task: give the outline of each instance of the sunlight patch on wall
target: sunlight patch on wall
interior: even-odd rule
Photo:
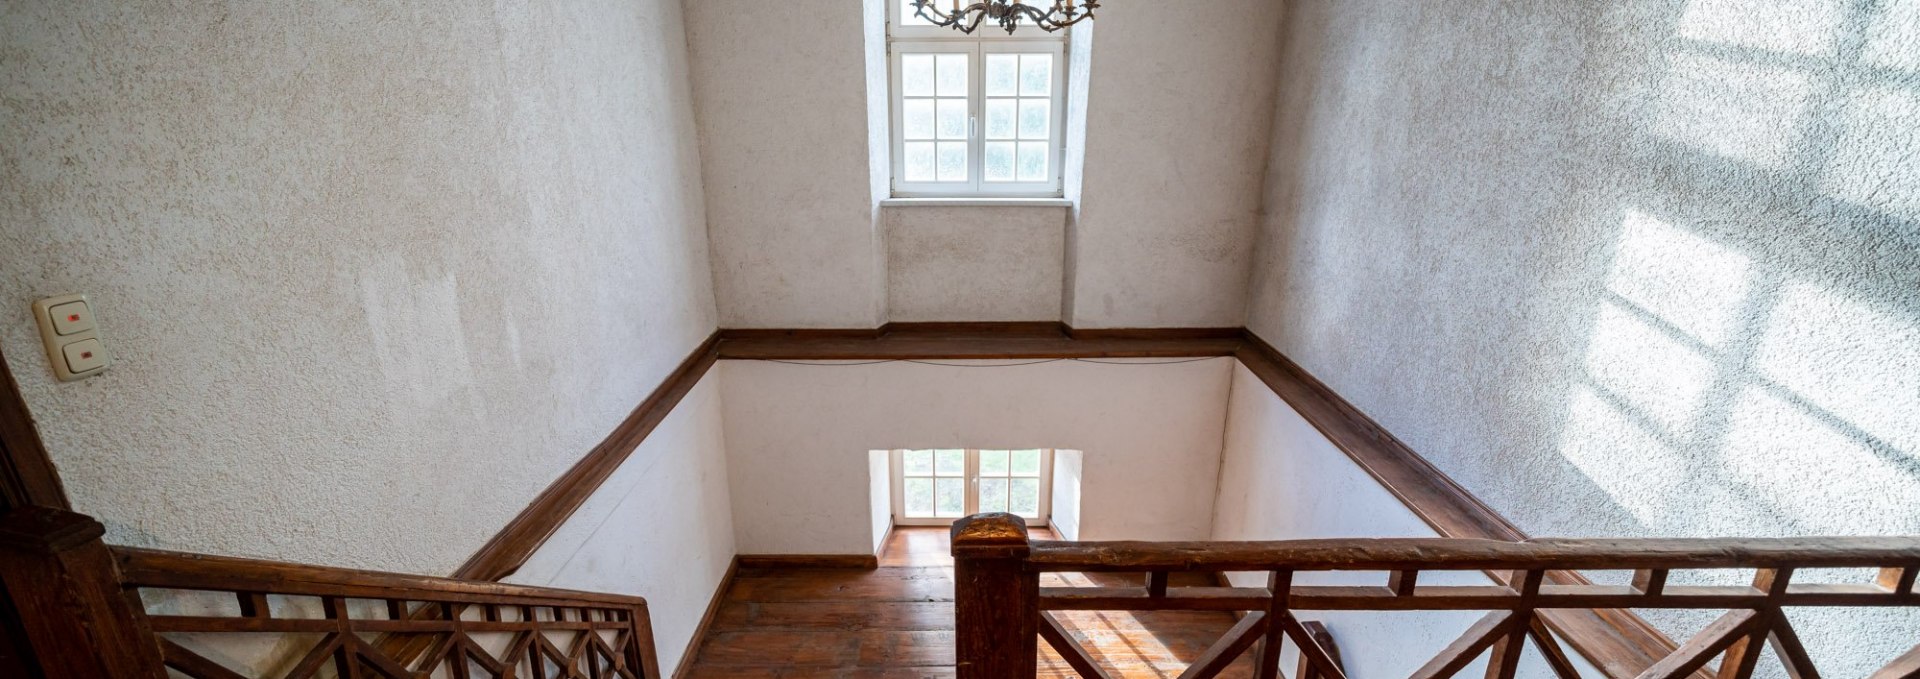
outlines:
[[[1672,337],[1668,333],[1615,304],[1605,302],[1596,320],[1584,366],[1595,384],[1630,405],[1637,415],[1655,422],[1669,433],[1677,434],[1688,430],[1714,378],[1715,366],[1711,360]]]
[[[1920,398],[1920,329],[1912,319],[1900,318],[1810,284],[1796,282],[1785,287],[1762,338],[1753,363],[1762,374],[1832,416],[1897,449],[1920,466],[1920,417],[1915,417],[1910,405]]]
[[[1558,444],[1559,453],[1644,526],[1657,534],[1684,528],[1683,518],[1696,507],[1693,501],[1675,503],[1672,499],[1690,494],[1684,486],[1695,481],[1684,460],[1647,429],[1586,386],[1576,386],[1570,398],[1568,420]]]
[[[1904,534],[1914,529],[1920,508],[1893,515],[1874,509],[1889,497],[1920,497],[1920,480],[1843,432],[1838,431],[1791,402],[1757,388],[1746,388],[1731,413],[1727,439],[1721,454],[1728,470],[1752,485],[1753,495],[1764,499],[1801,530],[1816,534]]]
[[[1695,0],[1688,4],[1679,21],[1680,36],[1699,41],[1760,49],[1774,52],[1821,56],[1830,52],[1843,19],[1843,2],[1839,0]]]
[[[1606,285],[1611,291],[1705,344],[1721,347],[1734,332],[1749,286],[1751,261],[1747,256],[1635,210],[1628,210]]]
[[[1878,16],[1869,31],[1864,53],[1864,61],[1875,66],[1920,74],[1920,0],[1882,0]]]
[[[1834,197],[1856,203],[1898,218],[1920,221],[1920,91],[1895,87],[1874,87],[1855,90],[1846,102],[1842,132],[1836,141],[1823,182],[1823,190]]]
[[[1771,168],[1786,167],[1800,138],[1800,125],[1814,88],[1809,76],[1785,68],[1739,63],[1697,54],[1675,54],[1670,59],[1655,117],[1655,131],[1663,137],[1716,155]]]

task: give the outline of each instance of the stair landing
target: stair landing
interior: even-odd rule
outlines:
[[[953,579],[946,528],[899,528],[890,537],[881,555],[879,569],[740,569],[726,586],[723,602],[684,677],[691,679],[736,678],[814,679],[908,679],[953,677]],[[1062,622],[1113,677],[1174,678],[1235,623],[1232,614],[1204,612],[1074,612],[1061,615]],[[1069,574],[1045,575],[1043,586],[1112,585],[1139,578],[1131,574]],[[1039,660],[1039,677],[1078,677],[1043,640]],[[1251,677],[1251,663],[1244,657],[1222,677]],[[1035,529],[1034,539],[1057,539],[1049,530]],[[1204,584],[1175,580],[1172,585]]]

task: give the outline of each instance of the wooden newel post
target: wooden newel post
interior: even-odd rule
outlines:
[[[951,533],[952,553],[955,559],[956,658],[958,679],[1031,679],[1037,672],[1039,601],[1039,574],[1025,568],[1030,549],[1025,521],[1013,514],[998,513],[969,516],[954,523]]]
[[[135,603],[120,585],[117,566],[102,539],[104,528],[91,517],[52,507],[31,506],[15,508],[0,518],[0,586],[4,586],[4,597],[18,616],[27,648],[15,650],[46,679],[166,679],[157,644],[144,616],[136,613]]]

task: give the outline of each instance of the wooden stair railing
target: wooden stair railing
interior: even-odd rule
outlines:
[[[1549,609],[1717,609],[1730,611],[1645,672],[1638,679],[1679,679],[1691,676],[1719,658],[1718,679],[1749,679],[1765,645],[1770,645],[1796,679],[1816,679],[1820,675],[1782,610],[1786,607],[1920,607],[1920,537],[1741,539],[1549,539],[1512,542],[1465,539],[1370,539],[1177,543],[1032,541],[1018,516],[983,513],[953,524],[958,679],[1010,679],[1036,676],[1038,640],[1044,637],[1082,676],[1107,677],[1051,611],[1225,611],[1245,614],[1216,644],[1191,664],[1181,679],[1206,679],[1246,652],[1255,652],[1257,678],[1275,679],[1283,644],[1296,645],[1306,667],[1296,675],[1346,679],[1336,653],[1295,611],[1489,611],[1476,624],[1414,674],[1415,679],[1449,678],[1487,654],[1489,679],[1512,679],[1530,641],[1560,679],[1583,676],[1537,613]],[[1263,572],[1269,577],[1266,587],[1164,587],[1165,574],[1174,572]],[[1040,587],[1040,575],[1052,572],[1133,572],[1143,574],[1141,587]],[[1757,573],[1752,586],[1669,586],[1666,577],[1675,570],[1750,569]],[[1322,586],[1293,584],[1297,573],[1367,571],[1392,574],[1382,586]],[[1635,570],[1632,586],[1550,584],[1551,571]],[[1794,583],[1795,572],[1814,568],[1879,569],[1874,583]],[[1420,585],[1422,572],[1477,571],[1503,574],[1484,587]],[[1920,678],[1920,645],[1871,678]]]
[[[349,679],[448,677],[452,679],[656,679],[660,677],[646,601],[637,597],[582,592],[128,548],[112,548],[123,587],[138,599],[166,667],[192,679],[237,679],[254,676],[296,679],[325,676]],[[257,658],[238,658],[249,647],[215,640],[277,635],[279,644]],[[394,654],[388,641],[423,638],[423,652]]]

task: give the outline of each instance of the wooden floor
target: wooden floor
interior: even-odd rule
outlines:
[[[904,679],[953,676],[953,583],[946,529],[901,528],[887,542],[877,570],[778,569],[741,569],[732,581],[686,677]],[[1162,613],[1074,612],[1060,618],[1079,641],[1116,677],[1174,677],[1233,625],[1234,618],[1225,613]],[[1063,574],[1042,579],[1047,586],[1111,584],[1126,575]],[[1078,677],[1042,640],[1039,677]],[[1249,661],[1244,658],[1220,676],[1250,677]],[[1053,539],[1052,534],[1037,529],[1034,538]]]

